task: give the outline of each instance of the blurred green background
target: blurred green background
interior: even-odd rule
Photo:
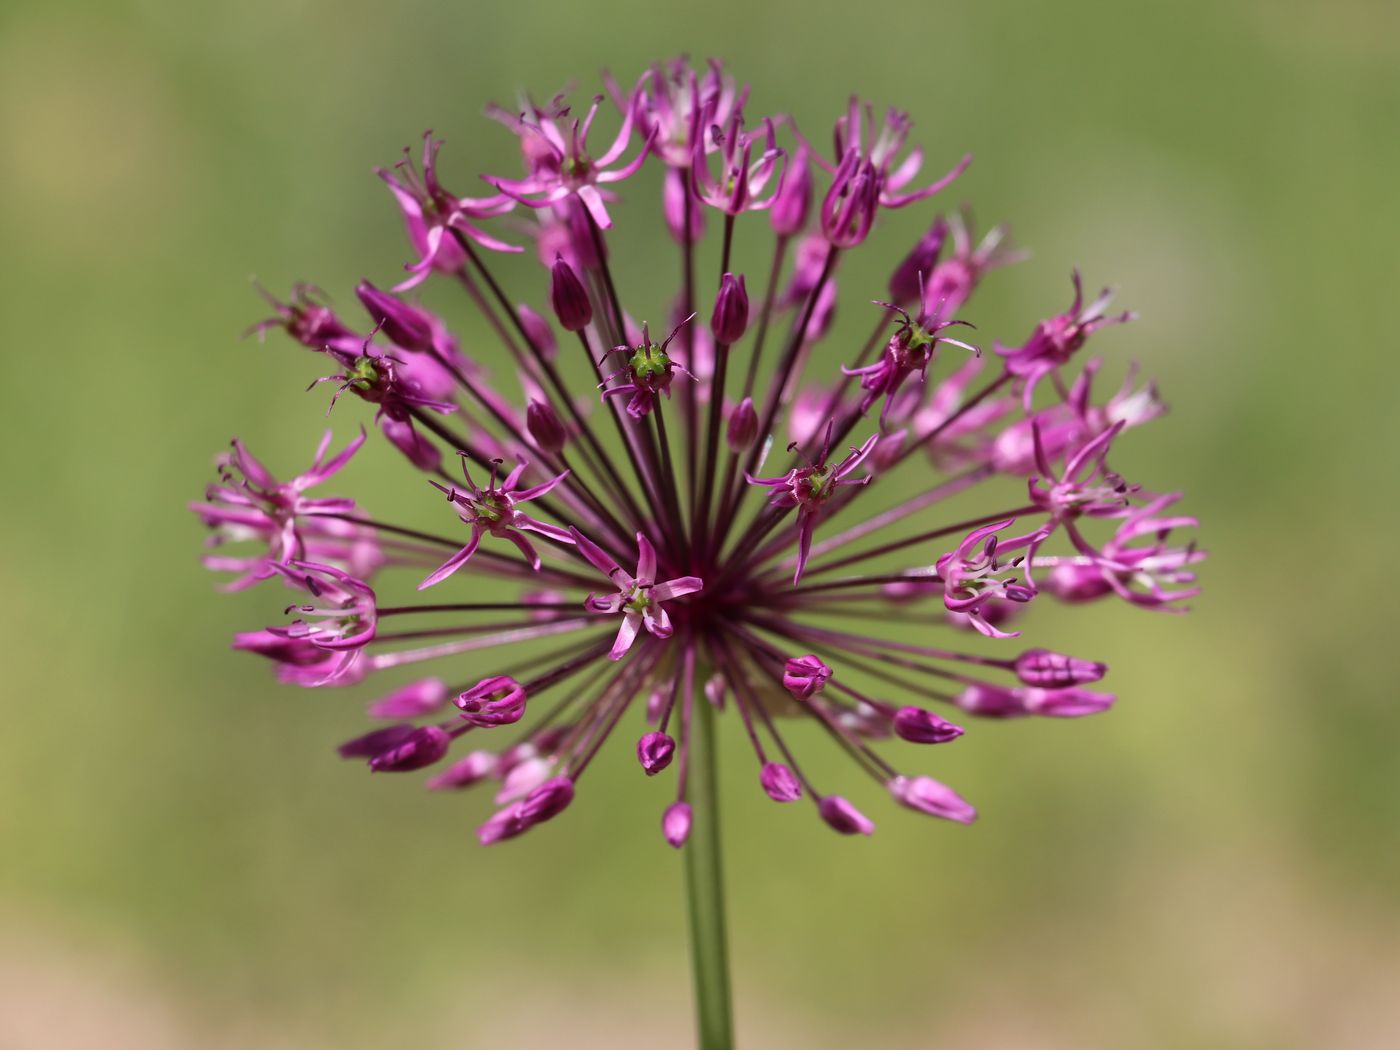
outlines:
[[[0,1048],[685,1047],[691,1037],[679,861],[655,832],[666,789],[637,775],[628,738],[612,744],[568,817],[503,849],[479,850],[470,831],[490,809],[486,794],[424,797],[417,779],[369,778],[329,749],[361,726],[365,690],[306,693],[274,686],[263,663],[228,652],[229,633],[268,621],[269,595],[220,597],[196,562],[203,531],[181,505],[203,491],[213,453],[238,432],[282,471],[300,467],[322,424],[322,399],[300,392],[316,365],[277,338],[264,348],[238,338],[265,310],[247,284],[313,278],[343,303],[361,275],[388,284],[407,255],[392,201],[370,171],[431,126],[448,139],[447,168],[467,193],[475,170],[514,171],[514,141],[479,111],[526,86],[544,98],[573,78],[589,93],[603,64],[629,83],[653,57],[723,55],[754,90],[753,113],[788,110],[820,141],[849,91],[909,109],[935,166],[969,149],[977,160],[956,191],[1036,254],[997,279],[972,310],[988,337],[1015,338],[1066,301],[1068,267],[1112,284],[1143,319],[1099,348],[1160,378],[1173,413],[1127,441],[1120,469],[1159,488],[1184,488],[1204,524],[1206,592],[1189,618],[1097,607],[1031,619],[1032,639],[1108,660],[1119,709],[1079,723],[980,725],[933,767],[983,809],[970,830],[871,805],[876,837],[852,842],[757,795],[746,760],[726,766],[728,873],[740,1042],[763,1048],[1376,1048],[1400,1045],[1400,789],[1389,567],[1397,516],[1393,301],[1400,225],[1400,16],[1385,0],[1168,4],[707,3],[682,12],[622,5],[266,2],[231,4],[8,2],[0,14],[0,220],[6,333],[0,579],[6,725],[0,758]],[[373,506],[420,494],[391,451],[374,441],[346,488]],[[887,251],[853,259],[844,288],[874,287],[932,209],[885,224]],[[634,287],[664,289],[671,254],[619,262]],[[348,436],[360,405],[335,424]]]

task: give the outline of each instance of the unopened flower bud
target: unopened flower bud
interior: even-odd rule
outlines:
[[[954,698],[955,705],[967,713],[983,717],[998,718],[1014,717],[1026,714],[1020,695],[1020,690],[985,684],[969,686]]]
[[[448,690],[445,682],[437,678],[429,678],[409,683],[370,705],[368,712],[373,718],[408,719],[421,717],[435,711],[445,703]]]
[[[544,452],[552,454],[559,452],[566,443],[568,435],[558,415],[549,403],[532,399],[527,406],[526,415],[527,429],[538,447]]]
[[[876,826],[849,802],[838,796],[827,796],[820,801],[819,810],[822,819],[835,830],[846,835],[859,834],[870,836]]]
[[[637,756],[640,764],[648,776],[653,776],[667,768],[671,762],[676,747],[675,740],[664,732],[648,732],[640,738],[637,745]]]
[[[1081,659],[1043,649],[1032,649],[1022,653],[1014,663],[1015,672],[1022,683],[1041,689],[1056,689],[1101,680],[1107,669],[1106,664]]]
[[[561,256],[556,258],[552,270],[550,296],[551,305],[562,327],[569,331],[577,332],[585,328],[592,321],[592,307],[586,290],[568,263]]]
[[[517,314],[530,343],[537,349],[546,361],[554,361],[557,356],[557,344],[554,334],[547,321],[539,314],[524,304],[518,304],[516,308]]]
[[[740,341],[747,327],[749,318],[749,301],[744,277],[727,272],[722,277],[711,319],[711,330],[718,346],[729,346]]]
[[[521,799],[547,780],[554,770],[556,762],[533,753],[533,745],[530,745],[531,754],[511,760],[506,755],[500,758],[495,772],[502,777],[501,785],[494,799],[498,805]]]
[[[1050,717],[1080,717],[1099,713],[1111,707],[1117,698],[1113,694],[1100,693],[1077,687],[1055,689],[1027,688],[1019,690],[1025,710],[1030,713]]]
[[[751,397],[746,397],[731,411],[727,425],[726,440],[731,451],[738,453],[748,449],[753,443],[757,435],[758,421]]]
[[[671,846],[678,849],[687,841],[692,825],[692,807],[683,801],[677,801],[667,808],[663,815],[662,828],[665,839]]]
[[[948,224],[943,217],[939,216],[902,261],[891,276],[889,286],[891,300],[899,305],[919,301],[922,293],[921,278],[926,281],[932,273],[936,265],[948,233]],[[938,303],[929,303],[930,308]]]
[[[425,352],[434,349],[432,323],[425,312],[404,302],[391,294],[381,291],[367,281],[363,281],[356,287],[356,293],[374,323],[381,326],[384,333],[395,345],[410,351]]]
[[[1103,569],[1095,564],[1062,563],[1055,566],[1050,572],[1046,581],[1046,589],[1060,600],[1070,603],[1082,603],[1102,598],[1112,593],[1113,589]]]
[[[782,683],[795,699],[805,701],[823,689],[827,681],[833,674],[832,669],[826,665],[815,655],[810,654],[787,660],[784,667]]]
[[[574,783],[568,776],[560,776],[544,782],[528,794],[521,803],[519,814],[520,819],[528,825],[532,825],[545,822],[562,812],[572,802],[574,795]]]
[[[913,777],[896,776],[889,781],[887,785],[893,797],[903,805],[924,813],[968,825],[976,819],[976,810],[952,789],[938,781],[926,776]]]
[[[704,684],[703,691],[706,698],[712,707],[719,711],[723,711],[725,707],[726,691],[726,681],[723,675],[717,672],[709,677]]]
[[[468,787],[479,782],[492,774],[498,765],[498,756],[488,751],[478,750],[472,752],[455,762],[446,769],[430,778],[426,783],[428,790],[454,790]]]
[[[678,244],[694,243],[703,238],[705,228],[704,209],[700,208],[691,194],[688,178],[682,168],[667,168],[663,189],[663,211],[667,228]],[[687,221],[686,210],[689,202],[689,235],[687,239]]]
[[[812,193],[812,183],[810,170],[809,151],[804,144],[789,159],[780,190],[770,210],[770,221],[773,229],[779,236],[791,236],[801,232],[806,224]]]
[[[802,787],[792,771],[785,765],[774,762],[766,762],[762,768],[760,778],[761,785],[768,796],[775,801],[782,802],[794,801],[802,797]]]
[[[452,739],[448,733],[439,727],[430,725],[416,729],[401,742],[371,757],[369,761],[370,769],[377,772],[401,772],[418,770],[436,763],[445,755],[450,747]]]
[[[415,732],[415,727],[405,722],[375,730],[345,742],[338,746],[337,753],[344,758],[371,758],[401,744]]]
[[[930,744],[947,742],[955,739],[963,734],[963,728],[947,721],[934,713],[915,706],[906,706],[898,710],[894,718],[895,733],[901,738],[909,742]]]

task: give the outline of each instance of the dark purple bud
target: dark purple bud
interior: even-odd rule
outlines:
[[[801,232],[806,224],[812,196],[812,184],[808,149],[803,145],[789,159],[780,190],[770,210],[770,222],[775,232],[781,236],[791,236]]]
[[[384,727],[342,743],[336,750],[342,758],[371,758],[404,742],[416,731],[412,724],[402,723]]]
[[[677,801],[667,808],[663,815],[662,828],[665,839],[671,846],[678,849],[687,841],[692,826],[692,810],[688,803]]]
[[[648,776],[653,776],[665,769],[671,763],[676,745],[674,739],[664,732],[648,732],[640,738],[637,745],[637,757],[642,767]]]
[[[462,717],[478,727],[493,727],[517,722],[524,714],[527,698],[525,690],[514,678],[507,676],[493,676],[482,680],[469,689],[461,693],[455,702],[463,713]]]
[[[539,314],[524,304],[519,304],[516,309],[517,314],[529,340],[547,361],[554,361],[557,356],[557,344],[554,334],[547,321]]]
[[[921,279],[927,280],[936,265],[948,232],[947,222],[940,215],[895,270],[890,279],[889,288],[892,301],[901,304],[920,301],[922,292]],[[931,308],[937,303],[930,303]]]
[[[710,324],[717,346],[729,346],[740,341],[747,327],[749,318],[749,303],[744,276],[726,272],[722,278]]]
[[[1049,717],[1080,717],[1102,712],[1111,707],[1117,698],[1113,694],[1100,693],[1077,687],[1056,689],[1027,688],[1019,690],[1025,710],[1029,713]]]
[[[404,772],[418,770],[434,764],[444,757],[451,745],[452,737],[440,727],[430,725],[416,729],[397,745],[384,750],[370,758],[369,767],[374,772]]]
[[[531,436],[540,449],[547,453],[553,454],[559,452],[566,443],[568,435],[561,421],[552,406],[547,403],[532,399],[527,406],[526,417],[527,427]]]
[[[381,291],[367,281],[361,281],[355,292],[373,321],[394,344],[406,350],[424,352],[432,350],[434,345],[432,324],[425,312],[403,302],[395,296]]]
[[[898,710],[894,718],[895,733],[904,740],[915,743],[932,744],[947,742],[957,738],[963,734],[963,728],[947,721],[932,712],[913,706],[906,706]]]
[[[820,801],[819,810],[822,819],[835,830],[846,835],[859,834],[870,836],[874,829],[874,824],[845,799],[838,796],[827,796]]]
[[[971,824],[976,818],[976,810],[952,789],[930,777],[922,776],[911,778],[896,775],[887,785],[894,798],[905,806],[927,814],[964,824]]]
[[[810,654],[786,660],[782,683],[795,699],[805,701],[823,689],[827,681],[833,674],[832,669],[826,665],[815,655]]]
[[[745,397],[731,412],[728,420],[726,438],[729,448],[736,453],[745,450],[751,446],[757,435],[758,421],[751,397]]]
[[[557,256],[552,269],[550,296],[551,304],[562,327],[569,331],[576,332],[585,328],[592,320],[592,309],[587,292],[572,268],[561,256]]]
[[[1043,689],[1054,689],[1102,680],[1107,668],[1105,664],[1081,659],[1043,649],[1032,649],[1022,653],[1015,662],[1014,671],[1023,684]]]
[[[802,797],[802,788],[800,783],[788,767],[779,763],[767,762],[762,768],[760,778],[761,785],[769,797],[775,801],[782,802],[794,801]]]
[[[498,756],[488,751],[478,750],[472,752],[455,762],[445,770],[430,778],[426,783],[426,787],[431,790],[454,790],[469,787],[488,777],[496,770],[499,760]]]
[[[528,826],[548,821],[563,811],[572,802],[574,795],[574,783],[568,776],[559,776],[546,781],[534,789],[522,800],[518,818]]]

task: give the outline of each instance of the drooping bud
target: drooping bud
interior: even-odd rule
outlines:
[[[894,798],[905,806],[924,813],[963,824],[971,824],[976,818],[976,810],[951,788],[927,776],[910,777],[896,776],[886,784]]]
[[[498,756],[491,752],[478,750],[470,753],[426,781],[426,787],[430,790],[452,790],[461,789],[474,785],[492,774],[498,765]]]
[[[663,189],[663,211],[668,230],[677,243],[683,245],[687,243],[686,210],[689,201],[689,240],[692,244],[703,238],[705,229],[704,209],[699,207],[691,195],[689,181],[682,168],[667,168]]]
[[[637,745],[637,756],[640,764],[648,776],[653,776],[662,771],[671,763],[676,745],[675,740],[664,732],[648,732],[640,738]]]
[[[833,674],[832,669],[823,663],[821,659],[812,654],[786,660],[782,681],[784,686],[796,700],[806,701],[823,689],[827,681]]]
[[[1022,653],[1014,663],[1015,672],[1022,683],[1041,689],[1055,689],[1101,680],[1107,669],[1106,664],[1081,659],[1043,649],[1032,649]]]
[[[592,307],[586,290],[572,268],[562,257],[558,255],[552,268],[550,296],[551,305],[562,327],[569,331],[577,332],[585,328],[592,321]]]
[[[1032,714],[1053,717],[1080,717],[1099,713],[1111,707],[1117,698],[1112,694],[1100,693],[1077,687],[1054,689],[1027,688],[1019,690],[1025,710]]]
[[[726,439],[729,449],[736,453],[744,451],[751,446],[757,435],[758,421],[752,398],[746,396],[730,413],[727,425]]]
[[[801,784],[791,770],[785,765],[774,762],[766,762],[762,768],[760,778],[761,785],[768,796],[776,802],[792,802],[802,797]]]
[[[784,174],[781,187],[770,211],[770,222],[773,229],[779,236],[791,236],[801,232],[806,225],[812,193],[809,151],[804,144],[790,157]]]
[[[678,801],[667,808],[663,815],[662,828],[665,839],[671,846],[678,849],[687,841],[692,825],[692,810],[688,802]]]
[[[565,445],[568,437],[567,432],[553,407],[546,402],[531,399],[526,409],[526,422],[528,431],[539,448],[547,453],[553,454],[559,452]]]
[[[356,287],[356,293],[374,323],[381,326],[384,333],[395,345],[410,351],[425,352],[434,349],[432,323],[425,312],[404,302],[391,294],[381,291],[368,281],[363,281]]]
[[[531,344],[539,351],[546,361],[554,361],[557,356],[557,343],[552,329],[544,318],[525,304],[518,304],[516,308],[517,315]]]
[[[447,697],[447,685],[441,679],[429,678],[409,683],[370,705],[368,711],[371,717],[395,719],[413,719],[432,713],[442,706]]]
[[[894,718],[895,733],[901,738],[912,743],[933,744],[947,742],[955,739],[963,734],[963,728],[945,720],[933,712],[914,706],[907,706],[899,709]]]
[[[936,265],[948,233],[948,224],[943,217],[939,216],[902,261],[891,276],[889,286],[891,300],[898,304],[918,302],[922,293],[921,278],[926,281]],[[930,302],[929,307],[937,307],[937,302]]]
[[[491,727],[509,724],[519,721],[525,710],[527,698],[525,690],[514,678],[507,676],[493,676],[484,679],[460,694],[455,702],[463,713],[462,717],[474,725],[481,727]]]
[[[450,747],[452,739],[448,733],[437,726],[430,725],[416,729],[401,742],[371,757],[369,761],[370,770],[377,772],[402,772],[418,770],[436,763],[445,755]]]
[[[850,835],[854,834],[871,835],[875,825],[849,802],[843,798],[834,795],[825,797],[820,802],[819,811],[823,820],[835,830],[842,834]]]
[[[749,301],[744,276],[726,272],[722,277],[710,323],[717,346],[731,346],[741,339],[747,327],[749,318]]]

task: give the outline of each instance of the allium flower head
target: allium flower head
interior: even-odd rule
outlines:
[[[998,226],[977,242],[963,214],[897,212],[931,200],[967,163],[922,186],[911,118],[894,109],[880,122],[858,101],[837,117],[831,158],[798,136],[788,115],[751,116],[749,94],[715,62],[697,70],[677,59],[644,70],[629,93],[607,76],[604,93],[576,111],[566,99],[488,112],[520,137],[523,177],[486,176],[497,195],[468,199],[442,187],[438,140],[425,135],[421,157],[384,171],[416,256],[398,287],[363,280],[354,290],[366,320],[356,325],[310,285],[298,285],[254,331],[281,330],[332,365],[298,381],[334,384],[335,419],[369,416],[420,479],[418,503],[344,488],[366,430],[338,451],[328,431],[299,475],[276,474],[237,439],[195,512],[211,532],[206,564],[241,587],[294,593],[280,621],[236,635],[233,646],[276,662],[281,680],[308,688],[383,681],[368,714],[386,724],[351,736],[339,752],[383,773],[430,769],[427,788],[450,792],[493,781],[498,810],[477,831],[481,843],[504,842],[558,816],[574,803],[593,758],[619,734],[635,751],[641,782],[669,784],[659,809],[663,841],[682,848],[706,817],[691,790],[697,726],[717,717],[741,722],[756,794],[812,813],[842,835],[869,836],[876,824],[839,784],[809,774],[793,723],[808,722],[904,808],[959,824],[973,821],[975,808],[941,780],[894,765],[895,748],[915,744],[929,763],[993,718],[1087,716],[1113,707],[1103,661],[1039,647],[1004,649],[1049,609],[1098,600],[1172,611],[1197,593],[1194,518],[1174,512],[1180,494],[1151,492],[1110,467],[1118,442],[1165,411],[1159,395],[1130,368],[1121,389],[1102,397],[1104,358],[1080,359],[1086,340],[1131,315],[1108,315],[1106,294],[1086,304],[1076,272],[1073,303],[987,355],[947,331],[968,325],[978,288],[1015,258]],[[907,251],[878,267],[888,280],[846,290],[855,311],[879,307],[866,342],[818,353],[851,276],[842,267],[876,225],[908,214]],[[463,292],[515,377],[496,381],[439,316],[402,292],[425,281]],[[511,250],[494,223],[518,205],[510,230],[535,241],[536,276],[508,289],[487,251]],[[676,273],[675,295],[644,307],[628,284],[639,270]],[[661,200],[625,201],[627,180],[648,163],[662,170]],[[697,266],[700,243],[718,240],[719,270]],[[609,240],[615,217],[651,239]]]

